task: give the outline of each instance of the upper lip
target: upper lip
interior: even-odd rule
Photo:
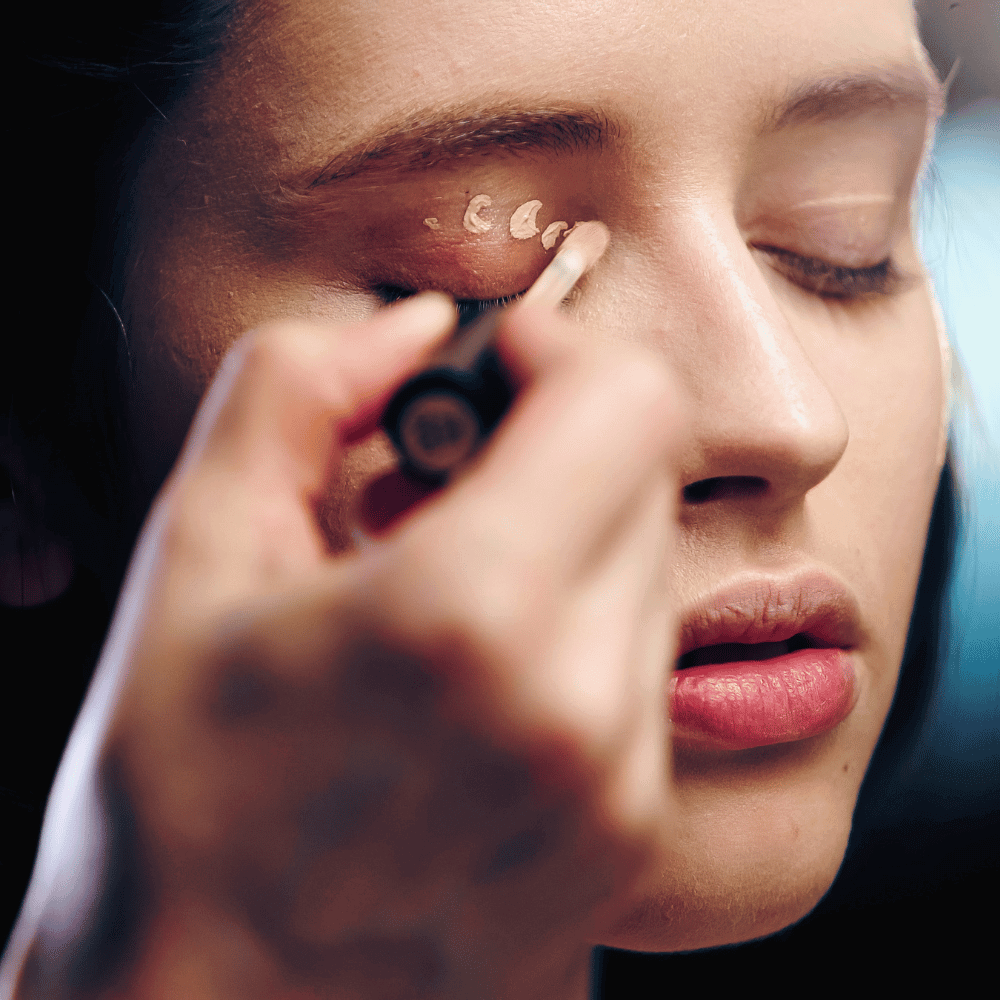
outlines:
[[[817,646],[854,648],[861,639],[861,618],[858,602],[845,586],[829,575],[816,571],[805,571],[788,576],[749,575],[729,582],[688,606],[681,618],[678,657],[698,648],[729,643],[751,643],[781,642],[800,634],[807,635]]]

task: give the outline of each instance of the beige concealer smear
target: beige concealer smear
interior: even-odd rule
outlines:
[[[543,232],[541,238],[541,242],[544,249],[548,250],[553,248],[561,232],[568,229],[568,223],[564,221],[559,221],[550,223]]]
[[[437,218],[435,217],[428,217],[423,220],[423,224],[429,228],[433,230],[439,230],[442,228]]]
[[[538,211],[542,205],[542,201],[532,200],[523,204],[516,209],[510,219],[509,228],[511,236],[520,240],[527,239],[539,233],[535,220]]]
[[[481,209],[486,208],[492,205],[492,198],[485,194],[479,194],[471,198],[464,213],[463,224],[464,228],[471,233],[484,233],[492,229],[492,224],[480,218],[478,214]]]

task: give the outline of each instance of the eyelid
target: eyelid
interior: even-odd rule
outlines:
[[[907,284],[905,275],[900,272],[891,256],[875,264],[859,267],[840,265],[770,245],[755,245],[754,248],[768,254],[779,272],[806,291],[825,299],[852,301],[892,295],[902,290]]]

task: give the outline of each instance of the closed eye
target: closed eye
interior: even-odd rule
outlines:
[[[908,283],[890,257],[874,265],[862,267],[851,267],[835,264],[773,246],[759,245],[755,248],[769,255],[775,268],[787,278],[804,290],[821,298],[847,302],[889,296],[898,292]],[[515,302],[524,295],[524,291],[492,299],[455,299],[460,327],[470,323],[483,313]],[[415,291],[391,285],[378,285],[372,291],[386,305],[414,295]]]
[[[850,267],[832,264],[819,259],[802,255],[773,246],[758,246],[755,248],[769,255],[776,270],[804,290],[825,299],[854,301],[891,295],[900,291],[906,284],[905,278],[899,271],[890,257],[876,264],[863,267]]]
[[[481,300],[475,299],[456,299],[455,303],[459,318],[459,326],[464,326],[476,319],[480,315],[493,309],[511,304],[517,301],[524,295],[524,291],[492,299]],[[414,295],[415,291],[389,285],[378,285],[373,290],[375,295],[386,305]]]

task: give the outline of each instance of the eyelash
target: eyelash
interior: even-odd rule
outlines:
[[[524,291],[493,299],[482,300],[474,299],[456,299],[455,304],[458,311],[460,327],[466,325],[483,313],[495,308],[505,306],[517,301],[524,295]],[[385,306],[400,300],[415,295],[414,291],[390,285],[380,285],[373,288],[374,293]]]
[[[904,283],[904,278],[891,258],[866,267],[850,267],[832,264],[819,259],[802,255],[776,247],[757,245],[756,249],[766,253],[776,262],[776,270],[804,290],[823,299],[850,302],[889,296],[899,291]]]
[[[867,267],[850,267],[834,264],[772,246],[759,245],[754,248],[769,255],[777,264],[777,270],[802,289],[823,299],[848,303],[875,298],[890,296],[898,291],[904,283],[904,278],[890,257]],[[489,310],[510,304],[521,298],[524,292],[487,300],[467,299],[456,299],[460,325],[465,325]],[[372,290],[385,306],[414,294],[414,292],[397,286],[379,285]]]

